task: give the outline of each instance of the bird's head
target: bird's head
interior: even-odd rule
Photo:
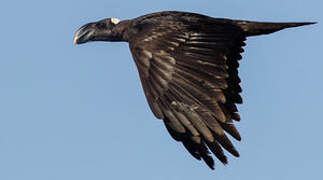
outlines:
[[[90,23],[83,25],[80,29],[79,28],[75,34],[74,39],[74,45],[81,44],[92,41],[121,41],[120,33],[116,30],[117,25],[120,23],[120,20],[115,18],[108,18],[95,22]]]

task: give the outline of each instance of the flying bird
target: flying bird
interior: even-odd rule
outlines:
[[[108,18],[82,26],[76,33],[74,39],[74,44],[81,44],[93,41],[117,41],[128,42],[134,60],[137,67],[145,95],[151,110],[158,119],[162,119],[170,135],[177,141],[181,142],[191,155],[198,160],[203,160],[210,168],[214,170],[214,162],[211,152],[223,163],[227,164],[227,158],[223,150],[224,149],[234,156],[239,157],[239,153],[227,136],[228,134],[240,142],[241,137],[233,122],[241,120],[236,105],[242,103],[240,80],[238,73],[239,61],[242,57],[244,42],[247,37],[272,33],[287,28],[315,24],[311,22],[291,23],[275,23],[225,19],[215,18],[195,13],[171,11],[167,11],[149,14],[129,20],[120,21],[116,18]]]

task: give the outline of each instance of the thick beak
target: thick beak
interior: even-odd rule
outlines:
[[[92,39],[95,32],[95,29],[88,24],[83,26],[75,33],[74,39],[73,41],[74,45],[81,44],[85,43],[91,40]]]

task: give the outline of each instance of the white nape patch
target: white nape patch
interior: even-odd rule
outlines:
[[[117,24],[121,21],[119,19],[115,18],[111,18],[111,22],[114,24]]]

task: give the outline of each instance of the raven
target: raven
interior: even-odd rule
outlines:
[[[153,113],[158,119],[162,119],[170,135],[177,141],[181,142],[192,156],[199,160],[203,159],[210,168],[214,170],[214,161],[209,150],[223,163],[227,164],[227,158],[223,152],[223,148],[238,158],[239,154],[226,134],[230,134],[234,138],[240,142],[241,137],[232,120],[239,121],[240,117],[236,105],[242,103],[240,81],[238,73],[239,62],[246,37],[272,33],[287,28],[313,24],[313,22],[291,23],[274,23],[214,18],[196,13],[169,11],[147,14],[131,20],[121,20],[114,18],[108,18],[82,26],[76,33],[74,39],[74,44],[80,44],[92,41],[119,41],[128,42],[133,58],[138,69],[143,89],[149,105]]]

